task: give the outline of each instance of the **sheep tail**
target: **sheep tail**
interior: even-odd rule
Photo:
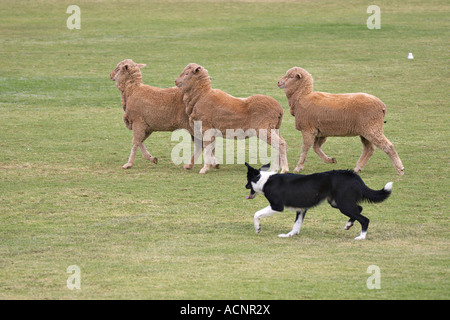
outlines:
[[[365,200],[369,202],[376,203],[381,202],[387,199],[390,195],[392,191],[393,182],[388,182],[383,189],[379,190],[373,190],[369,188],[366,185],[363,191],[363,200]]]
[[[126,127],[130,130],[132,130],[132,123],[129,118],[127,114],[128,113],[124,113],[123,117],[123,121]]]
[[[386,105],[385,104],[381,102],[382,107],[383,119],[385,117],[386,113]]]
[[[278,116],[278,121],[276,127],[276,129],[280,129],[282,123],[283,113],[280,113]]]

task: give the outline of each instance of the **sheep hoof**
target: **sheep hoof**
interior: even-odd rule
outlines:
[[[157,164],[158,163],[158,159],[156,157],[152,157],[151,160],[154,164]]]
[[[402,168],[397,170],[399,175],[404,175],[404,167]]]
[[[297,166],[294,170],[293,172],[296,173],[301,172],[299,171],[303,170],[303,167]]]
[[[337,162],[336,158],[332,157],[334,158],[329,158],[328,163],[337,163]]]
[[[183,169],[187,170],[191,170],[193,167],[193,165],[189,164],[186,165],[185,166],[184,164]]]
[[[217,164],[213,165],[213,168],[216,169],[220,169],[220,164]]]
[[[203,168],[202,168],[199,172],[199,174],[205,174],[210,170]]]
[[[132,167],[132,164],[131,163],[127,163],[121,167],[123,168],[121,169],[127,169]]]

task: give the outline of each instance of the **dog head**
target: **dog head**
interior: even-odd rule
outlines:
[[[263,166],[258,170],[253,168],[247,163],[244,164],[247,166],[248,171],[247,172],[247,183],[245,187],[246,189],[250,189],[250,194],[245,198],[248,199],[253,199],[256,197],[256,193],[254,189],[253,190],[252,182],[255,183],[261,178],[261,174],[260,171],[267,171],[270,167],[270,163]]]

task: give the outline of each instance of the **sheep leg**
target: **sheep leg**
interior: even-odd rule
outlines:
[[[220,167],[220,166],[215,156],[215,136],[213,136],[211,140],[212,141],[211,146],[212,144],[211,149],[210,158],[211,164],[214,169],[219,169]]]
[[[258,130],[257,134],[258,138],[262,140],[268,144],[269,145],[273,147],[277,150],[277,154],[274,160],[273,165],[273,171],[278,171],[280,167],[280,162],[279,141],[279,136],[274,133],[271,129],[268,129],[264,130]]]
[[[127,163],[122,166],[122,169],[127,169],[131,167],[132,167],[135,158],[136,152],[138,145],[133,143],[129,158]]]
[[[135,159],[137,148],[139,147],[147,159],[157,164],[157,159],[154,157],[152,157],[143,144],[145,140],[152,132],[145,129],[146,126],[139,123],[135,122],[133,126],[133,138],[132,147],[128,161],[125,165],[122,166],[123,170],[132,167]]]
[[[297,173],[302,170],[303,170],[305,161],[309,150],[313,144],[315,140],[315,136],[312,134],[302,132],[303,141],[302,148],[302,152],[296,167],[293,171]]]
[[[214,150],[215,142],[207,141],[209,142],[204,141],[204,165],[202,169],[201,169],[199,173],[202,174],[203,174],[207,173],[210,169],[211,164],[214,164],[215,157],[212,154],[212,150]]]
[[[403,175],[404,173],[404,167],[393,144],[382,134],[378,136],[376,136],[370,141],[376,146],[385,152],[390,158],[393,164],[399,175]]]
[[[157,158],[152,156],[146,148],[144,144],[144,141],[150,136],[153,131],[147,130],[146,130],[144,134],[144,136],[141,143],[140,142],[139,146],[144,157],[148,160],[156,164],[157,164]]]
[[[354,169],[355,174],[356,173],[360,172],[367,163],[372,155],[373,155],[375,148],[375,146],[368,140],[362,136],[360,136],[361,141],[363,145],[363,150],[361,155]]]
[[[158,160],[157,158],[152,156],[148,151],[143,143],[141,143],[140,146],[139,146],[144,156],[147,160],[151,161],[156,164],[157,164]]]
[[[281,173],[285,173],[289,171],[287,157],[287,144],[284,140],[279,133],[279,129],[270,129],[268,130],[258,130],[258,137],[264,141],[272,147],[277,150],[277,154],[273,166],[273,170],[277,172],[280,168],[281,163]]]
[[[196,152],[197,148],[194,136],[192,134],[191,136],[192,142],[194,142],[194,153],[191,157],[190,159],[190,163],[185,165],[184,166],[183,168],[187,170],[189,170],[193,168],[195,161],[198,157],[201,154],[199,153],[196,158]],[[201,151],[201,148],[200,149]]]
[[[316,137],[314,142],[313,147],[314,150],[321,159],[326,163],[337,163],[336,159],[333,157],[329,157],[325,154],[321,148],[321,147],[325,142],[327,139],[327,137]]]
[[[289,170],[287,156],[287,144],[286,142],[279,133],[279,129],[278,132],[279,146],[278,153],[281,164],[281,168],[282,167],[281,173],[287,173]]]

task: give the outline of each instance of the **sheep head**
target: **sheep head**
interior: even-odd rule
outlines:
[[[281,89],[285,89],[286,94],[292,93],[299,90],[299,89],[304,90],[308,93],[312,92],[313,88],[313,79],[310,73],[304,69],[299,67],[293,67],[287,71],[285,76],[281,78],[278,82],[278,87]]]
[[[185,68],[178,78],[175,81],[176,86],[186,91],[194,87],[200,83],[206,81],[209,86],[210,82],[210,78],[207,70],[202,66],[195,63],[189,63]]]
[[[120,82],[125,78],[129,78],[131,74],[137,74],[141,77],[140,68],[146,67],[146,64],[137,64],[130,59],[125,59],[117,64],[117,67],[112,71],[110,75],[110,79],[113,81]]]

